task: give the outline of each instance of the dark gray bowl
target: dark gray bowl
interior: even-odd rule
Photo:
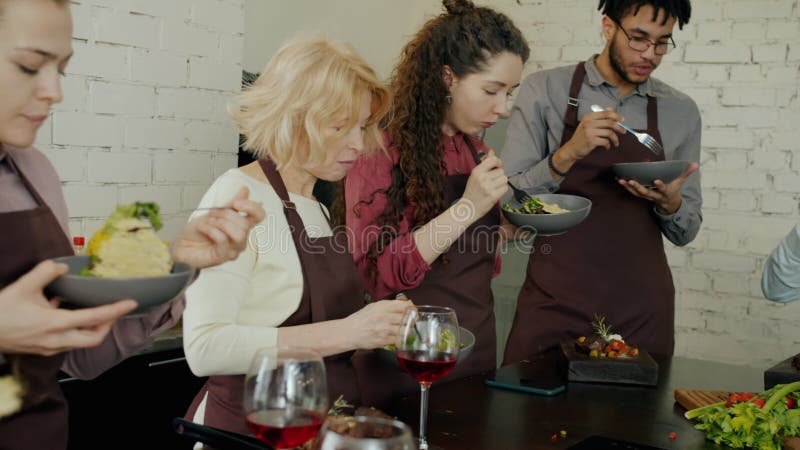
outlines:
[[[569,210],[569,212],[557,214],[529,214],[517,213],[503,210],[504,215],[510,222],[518,227],[533,227],[536,231],[538,236],[544,236],[561,234],[582,222],[588,215],[591,209],[591,201],[583,197],[564,194],[535,194],[534,196],[547,203],[556,204],[565,209]],[[506,203],[515,208],[520,208],[520,203],[513,198],[506,198]]]
[[[638,162],[628,163],[619,163],[612,166],[614,173],[619,177],[626,180],[634,180],[647,187],[651,187],[655,186],[654,181],[659,180],[666,184],[678,178],[686,169],[690,163],[689,161],[679,160],[673,160],[669,161]]]
[[[458,365],[470,355],[475,343],[475,335],[463,327],[459,327],[459,335],[462,346],[460,350],[456,365]],[[376,351],[379,359],[400,369],[400,367],[396,356],[396,352],[385,348],[378,348]]]
[[[186,263],[175,263],[171,274],[160,277],[122,278],[101,278],[81,276],[76,274],[89,265],[89,256],[68,256],[54,259],[54,261],[66,264],[70,267],[68,273],[54,280],[46,289],[47,295],[61,297],[66,306],[81,308],[98,306],[108,304],[118,300],[127,299],[132,299],[137,301],[140,306],[130,314],[136,315],[144,313],[171,300],[180,294],[193,278],[194,269]]]

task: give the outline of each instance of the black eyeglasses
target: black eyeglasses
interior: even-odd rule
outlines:
[[[669,38],[669,42],[662,42],[652,41],[646,38],[642,37],[631,36],[617,21],[616,23],[619,29],[623,31],[628,40],[628,45],[630,48],[639,52],[646,52],[652,45],[654,48],[654,53],[658,55],[664,55],[668,53],[677,46],[671,36]]]

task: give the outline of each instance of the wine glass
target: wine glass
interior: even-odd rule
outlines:
[[[419,448],[425,450],[429,448],[426,438],[428,401],[428,390],[432,383],[450,373],[456,364],[460,348],[459,328],[455,312],[452,308],[432,306],[419,306],[406,311],[403,321],[403,327],[396,353],[400,367],[420,383],[421,392],[420,413]]]
[[[277,449],[286,449],[300,446],[316,436],[327,414],[327,398],[326,375],[324,363],[319,354],[309,349],[282,347],[270,347],[258,351],[245,378],[243,406],[247,424],[252,434],[260,440]]]
[[[344,417],[336,419],[330,419],[324,424],[320,433],[320,450],[412,450],[416,447],[411,432],[407,425],[400,421],[369,416],[357,416],[355,417]]]

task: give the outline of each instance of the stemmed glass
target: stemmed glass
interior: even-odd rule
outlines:
[[[404,316],[402,333],[397,346],[397,358],[400,366],[420,383],[421,392],[420,411],[419,448],[425,450],[429,448],[426,438],[428,403],[428,392],[432,383],[450,373],[456,364],[460,348],[459,328],[455,312],[452,308],[432,306],[418,306],[407,311]]]
[[[312,350],[286,347],[273,347],[260,350],[256,353],[244,381],[244,394],[243,405],[248,427],[253,435],[260,440],[277,449],[287,449],[302,445],[317,435],[325,419],[327,412],[327,397],[326,376],[324,363],[319,354]]]
[[[412,450],[416,447],[409,427],[400,421],[368,416],[356,416],[328,420],[323,426],[320,435],[320,450]]]

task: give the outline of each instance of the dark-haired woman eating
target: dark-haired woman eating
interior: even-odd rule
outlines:
[[[384,135],[390,155],[376,154],[361,159],[345,178],[346,221],[352,235],[355,261],[375,299],[404,293],[416,303],[454,307],[461,325],[476,334],[476,345],[468,360],[455,369],[456,378],[496,368],[496,339],[491,279],[499,270],[496,249],[501,218],[497,202],[508,189],[500,160],[476,136],[508,113],[508,97],[518,84],[530,50],[524,38],[508,17],[488,8],[475,6],[470,0],[444,0],[446,12],[428,21],[406,46],[389,82],[396,97]],[[357,362],[361,376],[375,378],[380,368],[371,355],[361,355]],[[363,391],[364,399],[380,406],[391,395],[374,384],[375,396]],[[399,386],[406,378],[411,390],[415,385],[407,375],[396,382],[381,382],[397,394],[408,388]]]

